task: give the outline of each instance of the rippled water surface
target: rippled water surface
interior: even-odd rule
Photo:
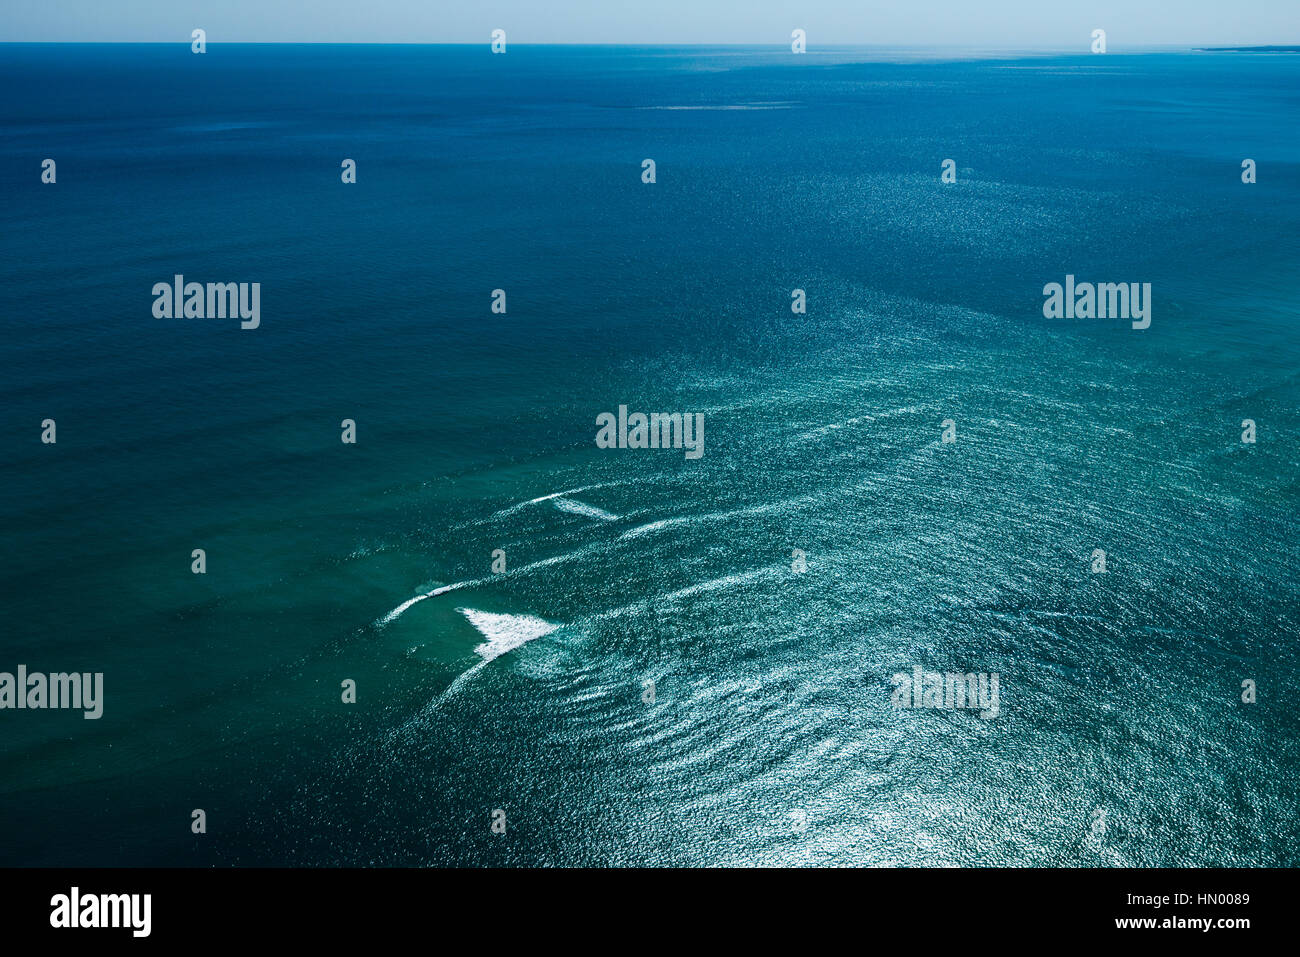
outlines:
[[[611,48],[305,47],[52,47],[0,46],[0,87],[22,91],[0,113],[5,310],[0,669],[103,671],[105,716],[23,711],[0,714],[3,864],[506,864],[1235,865],[1296,863],[1298,496],[1297,236],[1300,58],[1194,54],[948,61],[851,50],[796,58],[761,50]],[[260,281],[262,322],[153,319],[151,287],[180,273],[189,281]],[[1043,285],[1085,280],[1152,283],[1152,323],[1043,319]],[[704,452],[596,448],[597,414],[630,411],[704,413]],[[895,707],[893,676],[916,668],[999,675],[999,713]],[[58,157],[58,184],[39,184],[42,157]],[[191,809],[207,810],[209,833],[190,834]],[[39,443],[42,419],[58,420],[57,445]],[[207,575],[190,574],[191,549],[207,550]],[[1240,183],[1242,158],[1258,161],[1259,183]],[[357,184],[339,182],[344,157],[357,160]],[[791,313],[791,289],[807,291],[807,315]],[[344,418],[357,421],[357,445],[339,442]],[[956,160],[958,183],[939,182],[943,159]],[[506,315],[489,310],[495,288],[508,291]]]

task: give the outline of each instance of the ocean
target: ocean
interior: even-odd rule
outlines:
[[[215,44],[199,56],[180,45],[0,44],[3,338],[0,342],[1,671],[103,673],[102,717],[71,710],[0,710],[0,865],[431,865],[1296,866],[1298,858],[1300,561],[1300,336],[1300,56],[1182,51],[1077,56],[868,49],[593,47]],[[237,318],[156,318],[154,285],[184,282],[260,283],[260,325],[244,330]],[[1079,281],[1150,284],[1148,329],[1117,318],[1045,318],[1044,286]],[[597,415],[628,411],[702,415],[702,451],[597,447]],[[959,707],[898,707],[896,677],[917,671],[998,676],[997,715]]]

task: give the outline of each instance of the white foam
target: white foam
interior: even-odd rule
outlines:
[[[473,649],[486,663],[528,642],[557,630],[560,626],[535,616],[491,613],[468,608],[457,608],[487,640]]]
[[[390,733],[390,741],[402,740],[411,741],[421,723],[447,701],[459,693],[470,680],[493,660],[535,639],[554,632],[563,626],[535,616],[491,613],[469,608],[457,608],[487,640],[473,649],[482,659],[455,678],[445,690],[425,707],[423,713]],[[787,573],[784,566],[766,566],[705,581],[666,594],[588,616],[577,622],[578,626],[662,607],[664,603],[706,592],[743,585],[766,578],[783,578]],[[535,563],[531,567],[551,564],[573,556],[558,556]]]
[[[478,579],[476,580],[466,581],[438,587],[428,592],[409,599],[392,610],[377,621],[376,625],[385,625],[398,617],[412,606],[424,600],[458,589],[484,583],[488,579]]]
[[[537,561],[505,572],[488,577],[464,581],[439,587],[404,602],[376,621],[377,627],[389,624],[412,606],[422,601],[459,589],[480,586],[506,578],[523,574],[566,562],[584,559],[592,554],[603,550],[606,546],[601,542],[577,550]]]
[[[855,426],[863,422],[876,422],[876,416],[865,415],[857,417],[851,418],[843,422],[830,424],[814,429],[807,433],[795,437],[794,441],[803,442],[814,440],[828,433]]]
[[[553,503],[559,510],[605,521],[613,521],[618,520],[619,516],[588,504],[562,497],[555,497]]]
[[[625,482],[600,483],[548,494],[510,506],[493,514],[490,518],[495,519],[509,516],[531,505],[595,489],[625,484]]]
[[[556,631],[562,626],[534,616],[491,613],[468,608],[457,608],[487,640],[473,649],[482,659],[455,678],[442,694],[425,706],[422,714],[407,721],[401,728],[393,729],[389,736],[389,742],[400,740],[410,741],[417,728],[446,701],[455,695],[482,669],[495,659],[537,638]]]
[[[818,497],[812,494],[784,500],[726,511],[680,516],[657,520],[625,531],[620,537],[624,539],[635,538],[667,528],[699,523],[724,521],[737,517],[765,514],[816,501]]]
[[[709,580],[623,606],[592,614],[574,622],[579,626],[603,620],[621,618],[628,615],[641,614],[654,609],[662,609],[663,605],[702,593],[733,587],[768,578],[781,578],[789,574],[787,566],[767,566]]]

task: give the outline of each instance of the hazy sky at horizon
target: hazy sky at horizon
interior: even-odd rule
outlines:
[[[444,0],[72,0],[8,1],[0,11],[0,41],[188,41],[192,28],[203,27],[210,42],[487,42],[493,28],[503,28],[513,43],[788,43],[792,28],[806,29],[810,51],[819,44],[954,45],[1001,48],[1087,49],[1092,29],[1106,29],[1109,50],[1156,45],[1300,44],[1300,0],[1179,0],[1175,3],[1159,0],[920,0],[885,2],[874,0],[525,0],[485,0],[475,3],[451,3]]]

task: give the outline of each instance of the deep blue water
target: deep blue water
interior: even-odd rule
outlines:
[[[0,864],[898,864],[1235,865],[1296,864],[1298,571],[1300,57],[1189,53],[951,60],[895,51],[537,47],[211,45],[202,57],[182,45],[0,45],[0,286],[5,292],[0,384],[1,670],[103,671],[105,714],[0,710]],[[890,676],[914,667],[1000,674],[1001,714],[893,708]],[[597,449],[595,416],[618,409],[705,414],[705,453]],[[1152,322],[1043,318],[1043,288],[1064,278],[1152,284]],[[261,282],[261,322],[153,318],[154,283]],[[537,636],[489,661],[474,648]],[[208,834],[190,833],[191,809],[208,811]],[[207,550],[207,574],[190,573],[191,549]],[[357,421],[357,444],[340,442],[342,419]],[[807,315],[790,312],[794,288],[807,291]],[[357,183],[340,182],[342,159],[357,161]],[[1258,162],[1258,183],[1240,181],[1245,157]],[[57,160],[57,183],[40,182],[44,158]],[[342,680],[357,681],[357,704],[340,701]],[[57,444],[40,442],[45,418],[57,420]]]

